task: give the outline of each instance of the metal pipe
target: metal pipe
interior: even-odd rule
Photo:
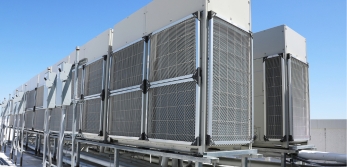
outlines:
[[[199,152],[201,154],[203,154],[206,150],[206,114],[207,112],[206,107],[207,97],[207,22],[208,10],[207,6],[208,4],[207,0],[204,0],[204,9],[202,13],[201,24],[201,34],[202,32],[201,41],[201,54],[202,62],[201,60],[202,73],[201,94],[201,104],[200,125],[200,130],[201,146]]]
[[[298,156],[307,159],[316,160],[333,161],[339,162],[342,163],[347,163],[347,158],[346,154],[340,154],[327,152],[315,151],[303,150],[298,153]]]
[[[58,151],[58,160],[57,165],[58,167],[62,167],[63,152],[64,138],[65,122],[66,110],[66,106],[62,106],[61,111],[62,112],[60,126],[59,138]]]
[[[75,70],[74,85],[74,89],[73,112],[73,116],[72,133],[72,151],[71,162],[71,166],[74,167],[75,165],[75,146],[76,140],[75,142],[76,132],[76,121],[77,103],[77,97],[78,79],[78,73],[79,55],[79,50],[80,50],[78,46],[77,45],[76,49]]]
[[[120,160],[119,150],[118,149],[114,149],[114,167],[119,167],[119,158]]]

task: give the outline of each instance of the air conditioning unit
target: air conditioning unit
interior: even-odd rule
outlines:
[[[294,143],[307,142],[310,136],[310,119],[309,96],[309,83],[308,66],[306,54],[306,39],[287,26],[283,25],[262,31],[254,34],[254,109],[255,119],[254,126],[256,137],[255,146],[277,146],[288,147],[288,144]]]
[[[250,143],[252,138],[252,62],[249,11],[250,7],[247,1],[238,2],[223,0],[219,1],[213,0],[209,4],[208,31],[206,35],[208,39],[208,69],[202,69],[201,62],[201,23],[200,12],[204,10],[199,1],[168,1],[154,1],[114,26],[113,50],[110,73],[110,89],[108,126],[110,138],[119,143],[137,145],[147,147],[190,151],[199,148],[201,128],[206,125],[207,142],[209,147],[216,147],[236,144],[240,145]],[[201,70],[206,70],[208,74],[207,79],[207,102],[201,103]],[[201,105],[207,105],[207,123],[201,124]],[[129,30],[125,27],[135,27]],[[180,11],[174,10],[180,7]]]

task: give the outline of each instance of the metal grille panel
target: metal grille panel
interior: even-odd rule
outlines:
[[[34,115],[34,112],[32,111],[26,111],[25,114],[25,128],[27,129],[31,129],[33,127],[32,123]]]
[[[113,96],[110,98],[111,106],[109,126],[110,128],[110,135],[124,136],[131,137],[139,137],[141,133],[141,122],[142,100],[142,92],[140,91],[136,91],[128,93]]]
[[[73,105],[71,105],[66,108],[66,126],[65,130],[68,131],[72,131],[73,117]],[[77,110],[76,114],[77,112],[76,118],[77,116],[76,125],[76,131],[79,130],[80,116],[80,107],[82,107],[82,105],[80,104],[78,105],[77,106]]]
[[[82,84],[82,74],[83,70],[81,69],[82,68],[78,69],[78,84],[77,91],[77,95],[79,98],[81,94]],[[76,72],[72,71],[71,80],[72,78],[71,83],[71,97],[73,100],[74,96],[74,83],[75,73]]]
[[[150,77],[149,77],[151,81],[157,81],[192,74],[195,72],[196,52],[195,44],[196,39],[195,34],[195,18],[191,18],[151,36],[151,41],[150,70]]]
[[[186,82],[172,85],[164,86],[150,89],[149,100],[149,106],[148,127],[149,129],[148,136],[150,138],[168,140],[184,141],[189,142],[193,142],[195,137],[195,116],[196,94],[196,82]]]
[[[92,95],[101,93],[102,89],[102,85],[103,67],[103,59],[101,59],[88,65],[85,69],[85,96]]]
[[[35,90],[36,89],[32,90],[26,93],[26,108],[25,106],[26,110],[28,108],[33,108],[35,105]]]
[[[35,113],[34,128],[36,130],[43,131],[44,125],[44,121],[45,109],[40,109],[42,110],[36,110]]]
[[[309,87],[308,78],[308,65],[294,58],[291,58],[291,89],[292,93],[293,123],[293,136],[294,140],[299,139],[309,139],[309,123],[310,119],[308,105],[308,96],[309,92],[308,85]]]
[[[212,139],[215,141],[226,141],[230,142],[235,141],[245,141],[246,144],[250,139],[251,126],[251,101],[251,88],[252,84],[251,75],[251,70],[250,37],[249,33],[241,30],[217,17],[214,17],[213,24],[213,68],[213,73],[211,78],[213,83],[211,99],[212,97]]]
[[[50,130],[53,131],[58,131],[60,130],[61,114],[61,108],[54,108],[51,113],[50,126]]]
[[[101,99],[98,98],[98,99],[89,100],[85,101],[84,105],[84,109],[82,123],[83,128],[82,129],[83,132],[92,133],[99,133],[100,120],[101,106]]]
[[[37,91],[36,100],[36,105],[34,106],[38,107],[42,107],[43,105],[44,96],[43,98],[44,94],[44,86],[39,86],[41,87],[38,87]]]
[[[265,64],[266,91],[266,135],[268,138],[275,139],[281,139],[283,136],[283,104],[282,81],[282,67],[283,69],[281,62],[282,58],[281,56],[277,56],[277,57],[266,59]]]
[[[111,90],[114,90],[132,86],[138,85],[142,83],[143,63],[143,59],[144,41],[142,40],[140,41],[114,53],[113,54],[111,78],[111,84],[110,86]]]

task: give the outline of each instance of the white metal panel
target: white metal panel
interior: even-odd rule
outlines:
[[[255,96],[254,99],[254,129],[255,133],[257,136],[257,140],[263,141],[264,131],[265,133],[264,124],[264,96]]]
[[[104,55],[107,55],[110,44],[111,31],[110,28],[91,40],[84,45],[80,47],[80,54],[79,56],[80,60],[84,59],[84,58],[88,59],[88,62],[92,61]]]
[[[286,53],[290,53],[292,56],[305,63],[307,63],[306,46],[306,39],[302,36],[296,32],[292,29],[287,26],[285,26],[285,34],[286,46],[287,48]]]
[[[146,6],[146,27],[145,34],[147,34],[151,33],[168,25],[173,22],[177,21],[197,11],[199,11],[203,10],[203,5],[205,0],[163,0],[153,1]]]
[[[145,36],[145,17],[146,7],[144,7],[134,13],[115,25],[114,28],[113,49],[114,50],[122,47],[144,36]]]
[[[225,17],[222,19],[227,19],[235,25],[241,28],[249,31],[251,30],[250,15],[250,11],[251,7],[250,4],[250,0],[210,0],[210,3],[208,3],[208,10],[211,11],[211,10],[215,12],[220,16]]]
[[[38,83],[38,75],[36,75],[32,78],[26,83],[27,85],[26,91],[28,91],[32,90],[36,88]]]
[[[261,31],[253,34],[254,49],[253,53],[254,55],[254,59],[260,58],[277,54],[281,53],[285,53],[285,42],[284,29],[284,25],[283,25]]]

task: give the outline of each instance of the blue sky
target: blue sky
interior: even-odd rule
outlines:
[[[0,6],[0,78],[0,98],[6,97],[21,84],[27,81],[35,75],[42,71],[48,66],[53,64],[73,51],[76,45],[82,45],[102,32],[145,5],[151,0],[134,0],[120,1],[102,0],[96,1],[74,0],[48,1],[44,0],[28,1],[21,0],[19,1],[1,1]],[[283,24],[287,25],[302,35],[307,39],[307,50],[310,67],[310,87],[311,119],[346,119],[346,0],[339,0],[253,0],[252,9],[253,33]]]

